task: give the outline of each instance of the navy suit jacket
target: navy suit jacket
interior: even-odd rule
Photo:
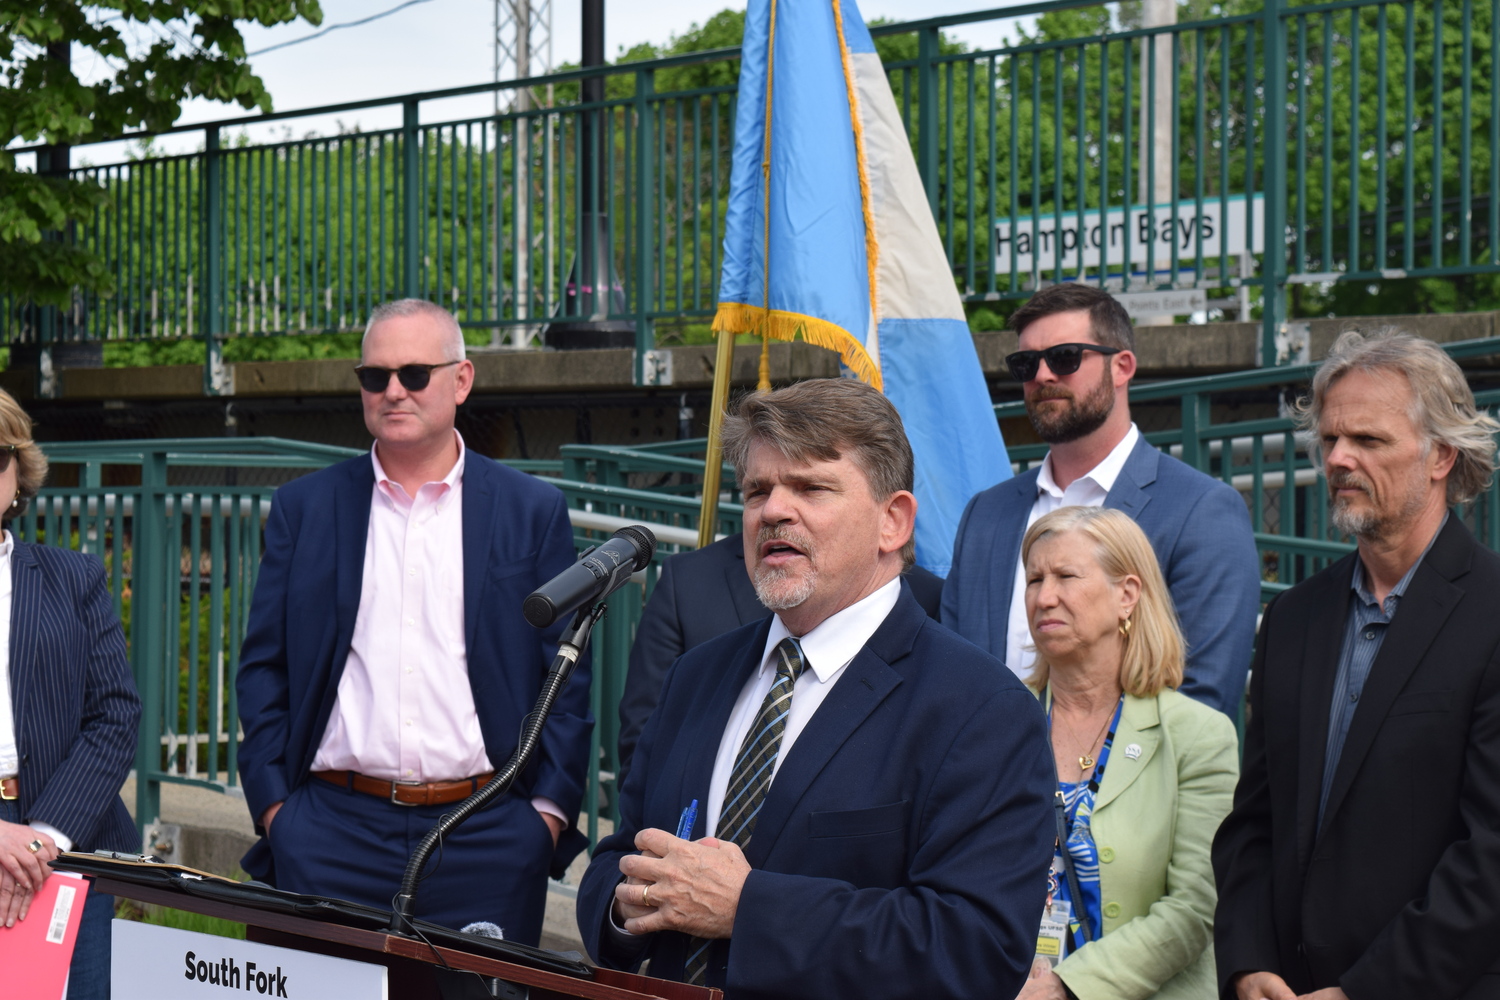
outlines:
[[[1260,604],[1260,563],[1245,502],[1236,490],[1159,451],[1142,436],[1128,457],[1103,506],[1130,514],[1147,535],[1157,556],[1187,640],[1187,672],[1180,691],[1235,718],[1243,700]],[[942,623],[1004,661],[1016,568],[1030,510],[1036,497],[1040,466],[975,495],[962,516],[955,544],[953,567],[943,591]]]
[[[1035,697],[995,660],[930,619],[905,589],[894,609],[848,666],[786,756],[766,798],[745,856],[753,869],[743,887],[731,939],[713,944],[707,984],[726,985],[729,998],[806,998],[1014,997],[1032,963],[1055,834],[1051,812],[1052,767],[1042,711]],[[673,666],[621,794],[621,828],[600,844],[579,889],[578,916],[584,944],[601,965],[628,970],[649,956],[653,976],[681,979],[689,937],[670,931],[642,937],[626,949],[606,927],[622,858],[642,828],[675,829],[684,806],[706,800],[717,750],[734,703],[761,659],[770,617],[690,650]],[[700,809],[692,838],[705,837],[706,809]]]
[[[242,650],[237,689],[244,736],[239,749],[239,766],[249,810],[255,819],[305,781],[329,720],[349,650],[359,605],[374,478],[371,457],[364,454],[294,481],[277,490],[265,530],[265,545]],[[469,679],[487,755],[498,769],[514,750],[524,717],[532,710],[565,620],[544,633],[526,624],[521,611],[524,597],[577,559],[563,494],[544,481],[503,466],[470,450],[466,456],[463,483],[464,613]],[[592,722],[589,711],[590,661],[586,652],[556,703],[531,766],[517,779],[511,794],[551,798],[569,816],[577,816],[586,782]],[[552,868],[559,872],[587,843],[572,824],[560,839]],[[258,879],[271,877],[270,849],[263,837],[245,858],[244,869]]]
[[[73,840],[73,851],[113,850],[139,852],[140,836],[118,793],[134,762],[141,705],[127,657],[124,637],[106,582],[104,566],[96,556],[17,541],[13,551],[9,672],[19,758],[19,807],[25,823],[46,822]]]
[[[639,622],[629,658],[629,669],[619,705],[620,728],[618,742],[620,781],[622,785],[642,729],[655,706],[668,670],[682,653],[724,633],[767,617],[771,614],[759,601],[746,569],[742,533],[736,533],[702,548],[673,555],[664,561],[659,578]],[[915,565],[903,575],[917,601],[930,616],[938,619],[943,579]]]

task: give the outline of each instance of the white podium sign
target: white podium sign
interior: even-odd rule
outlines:
[[[329,996],[347,1000],[388,1000],[387,969],[382,966],[329,957],[286,948],[116,919],[112,931],[111,989],[114,1000],[205,1000],[230,997],[274,997],[289,1000],[326,1000]]]

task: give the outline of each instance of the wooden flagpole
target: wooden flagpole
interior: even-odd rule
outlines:
[[[704,548],[715,540],[722,467],[722,451],[721,432],[728,401],[730,377],[734,356],[735,333],[721,330],[718,335],[709,427],[706,449],[698,540],[698,548]]]

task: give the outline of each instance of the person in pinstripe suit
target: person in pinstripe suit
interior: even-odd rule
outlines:
[[[26,918],[31,897],[50,874],[49,864],[61,851],[139,850],[139,835],[118,793],[132,765],[141,705],[128,662],[123,631],[113,608],[103,564],[97,557],[57,547],[18,542],[8,526],[46,479],[47,460],[31,437],[31,420],[12,397],[0,390],[0,519],[7,527],[0,542],[0,788],[0,918],[6,927]],[[89,892],[70,970],[68,1000],[109,997],[111,896]]]

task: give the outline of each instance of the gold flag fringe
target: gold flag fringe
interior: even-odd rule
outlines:
[[[856,338],[837,324],[816,317],[780,310],[773,310],[742,303],[720,302],[712,324],[712,331],[753,334],[790,342],[798,338],[820,347],[839,352],[842,362],[864,382],[883,392],[883,380],[879,367]]]

